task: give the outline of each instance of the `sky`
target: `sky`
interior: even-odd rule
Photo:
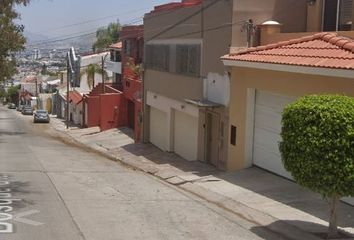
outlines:
[[[111,22],[115,22],[119,19],[120,23],[125,24],[134,23],[138,24],[144,14],[152,10],[154,6],[170,2],[173,0],[32,0],[29,6],[16,8],[21,15],[21,20],[17,21],[25,26],[25,31],[50,37],[59,37],[93,32],[99,27],[108,25]]]

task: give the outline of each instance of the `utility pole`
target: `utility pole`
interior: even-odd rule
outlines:
[[[249,20],[245,22],[245,26],[244,27],[246,28],[247,38],[247,47],[252,47],[254,34],[255,34],[256,28],[252,19],[249,19]]]
[[[102,67],[102,93],[105,94],[105,69],[104,71],[105,65],[105,61],[106,57],[110,54],[108,53],[103,57],[102,55],[102,65],[101,63]]]
[[[67,56],[67,86],[66,103],[66,129],[69,129],[69,90],[70,78],[71,74],[68,72],[71,71],[70,62],[70,54],[68,51]]]
[[[104,74],[105,76],[104,71],[104,58],[102,55],[102,65],[101,63],[102,67],[102,92],[104,95],[105,91],[105,78]]]
[[[66,102],[66,129],[69,129],[69,75],[67,78],[67,87]]]
[[[39,106],[38,107],[39,103],[38,98],[38,78],[36,75],[35,82],[35,89],[36,103],[37,106],[36,107],[37,110]]]

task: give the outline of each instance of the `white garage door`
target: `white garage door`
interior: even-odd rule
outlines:
[[[159,148],[164,151],[167,151],[167,113],[164,112],[153,107],[150,107],[150,142]]]
[[[257,91],[256,94],[255,117],[253,159],[254,164],[265,169],[287,178],[291,178],[291,175],[284,168],[281,160],[281,156],[279,150],[279,143],[281,139],[280,135],[281,131],[281,126],[282,112],[285,106],[297,99],[294,97],[278,95],[273,93],[262,91]]]
[[[197,146],[198,138],[198,118],[192,116],[179,111],[175,111],[174,128],[174,152],[186,159],[192,161],[197,160],[197,154],[198,144]]]

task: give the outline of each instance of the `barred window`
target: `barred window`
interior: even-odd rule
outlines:
[[[200,45],[177,45],[176,48],[176,72],[180,74],[184,74],[194,76],[199,76],[200,74],[200,61],[201,57],[200,50]]]
[[[168,45],[164,45],[152,44],[146,46],[146,59],[147,67],[152,69],[165,71],[169,71],[169,51],[170,49]]]

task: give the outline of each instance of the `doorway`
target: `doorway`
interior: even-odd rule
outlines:
[[[128,115],[128,127],[134,130],[135,128],[135,103],[132,101],[128,100],[128,105],[127,109]]]

